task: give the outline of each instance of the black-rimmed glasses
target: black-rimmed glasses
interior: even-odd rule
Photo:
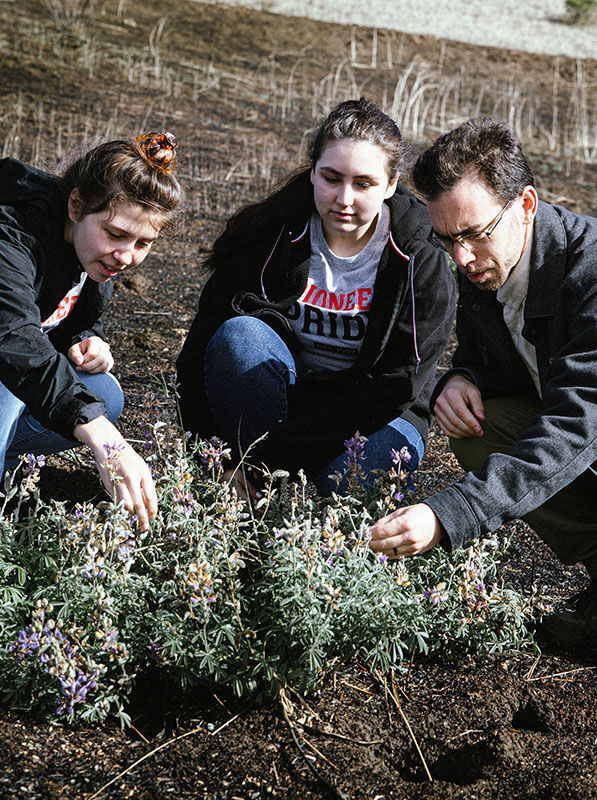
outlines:
[[[449,252],[453,253],[457,243],[468,252],[472,251],[474,247],[485,243],[485,239],[489,239],[491,235],[494,231],[508,208],[512,204],[513,200],[509,200],[487,227],[482,230],[455,237],[451,237],[444,235],[436,234],[437,238],[441,241]]]

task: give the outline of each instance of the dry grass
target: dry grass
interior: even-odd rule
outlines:
[[[342,47],[322,54],[321,49],[297,42],[292,50],[277,50],[274,42],[257,67],[243,63],[242,54],[220,61],[207,32],[201,40],[200,5],[188,3],[181,12],[153,13],[133,0],[30,0],[31,14],[16,19],[16,3],[0,37],[0,58],[28,71],[72,69],[72,92],[81,92],[80,102],[63,103],[58,95],[4,86],[5,101],[0,119],[1,153],[44,165],[59,159],[80,142],[120,135],[124,131],[158,125],[186,129],[184,172],[189,185],[189,207],[197,213],[219,216],[225,212],[231,189],[252,194],[265,192],[301,156],[302,131],[340,100],[365,93],[380,102],[401,125],[403,132],[416,142],[426,142],[468,117],[486,113],[508,120],[520,133],[527,151],[549,155],[554,169],[583,181],[587,165],[597,165],[597,73],[594,63],[554,58],[550,74],[540,75],[543,91],[537,91],[537,74],[524,78],[508,69],[487,69],[483,74],[454,59],[444,42],[433,63],[412,52],[401,33],[347,27]],[[94,99],[87,99],[86,86],[93,86]]]

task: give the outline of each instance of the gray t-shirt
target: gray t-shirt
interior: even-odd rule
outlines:
[[[364,248],[357,255],[345,258],[339,257],[331,251],[324,237],[320,215],[315,212],[311,217],[310,237],[311,251],[309,275],[305,291],[287,315],[294,331],[302,344],[300,358],[307,370],[340,370],[350,367],[357,357],[366,331],[376,275],[382,252],[388,240],[390,228],[390,217],[388,208],[383,203],[374,234]]]

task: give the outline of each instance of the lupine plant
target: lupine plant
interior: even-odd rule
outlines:
[[[348,495],[317,498],[303,475],[293,484],[284,473],[275,473],[255,507],[241,500],[230,484],[220,481],[229,451],[216,438],[191,448],[155,397],[146,404],[154,415],[147,425],[146,452],[159,491],[159,513],[147,532],[118,504],[108,501],[96,504],[41,503],[37,487],[42,460],[24,456],[20,469],[5,478],[0,533],[0,679],[5,700],[18,709],[33,709],[68,720],[94,721],[114,717],[127,725],[126,701],[138,676],[150,668],[181,689],[202,682],[229,686],[238,697],[269,697],[288,684],[301,691],[313,690],[327,673],[355,660],[374,671],[385,672],[418,654],[455,657],[464,652],[480,654],[533,645],[524,626],[533,613],[529,603],[497,580],[499,554],[491,538],[449,555],[439,547],[418,558],[390,560],[368,548],[368,530],[372,521],[414,498],[408,449],[392,453],[393,468],[364,481],[364,438],[357,434],[347,442],[346,471],[335,477],[349,486]],[[119,456],[108,446],[107,461]]]

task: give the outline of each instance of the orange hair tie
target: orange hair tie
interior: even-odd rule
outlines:
[[[176,162],[176,157],[175,150],[178,146],[179,142],[176,136],[169,132],[161,134],[154,132],[138,136],[134,140],[138,147],[138,151],[142,158],[154,168],[165,174],[170,174],[174,169]]]

